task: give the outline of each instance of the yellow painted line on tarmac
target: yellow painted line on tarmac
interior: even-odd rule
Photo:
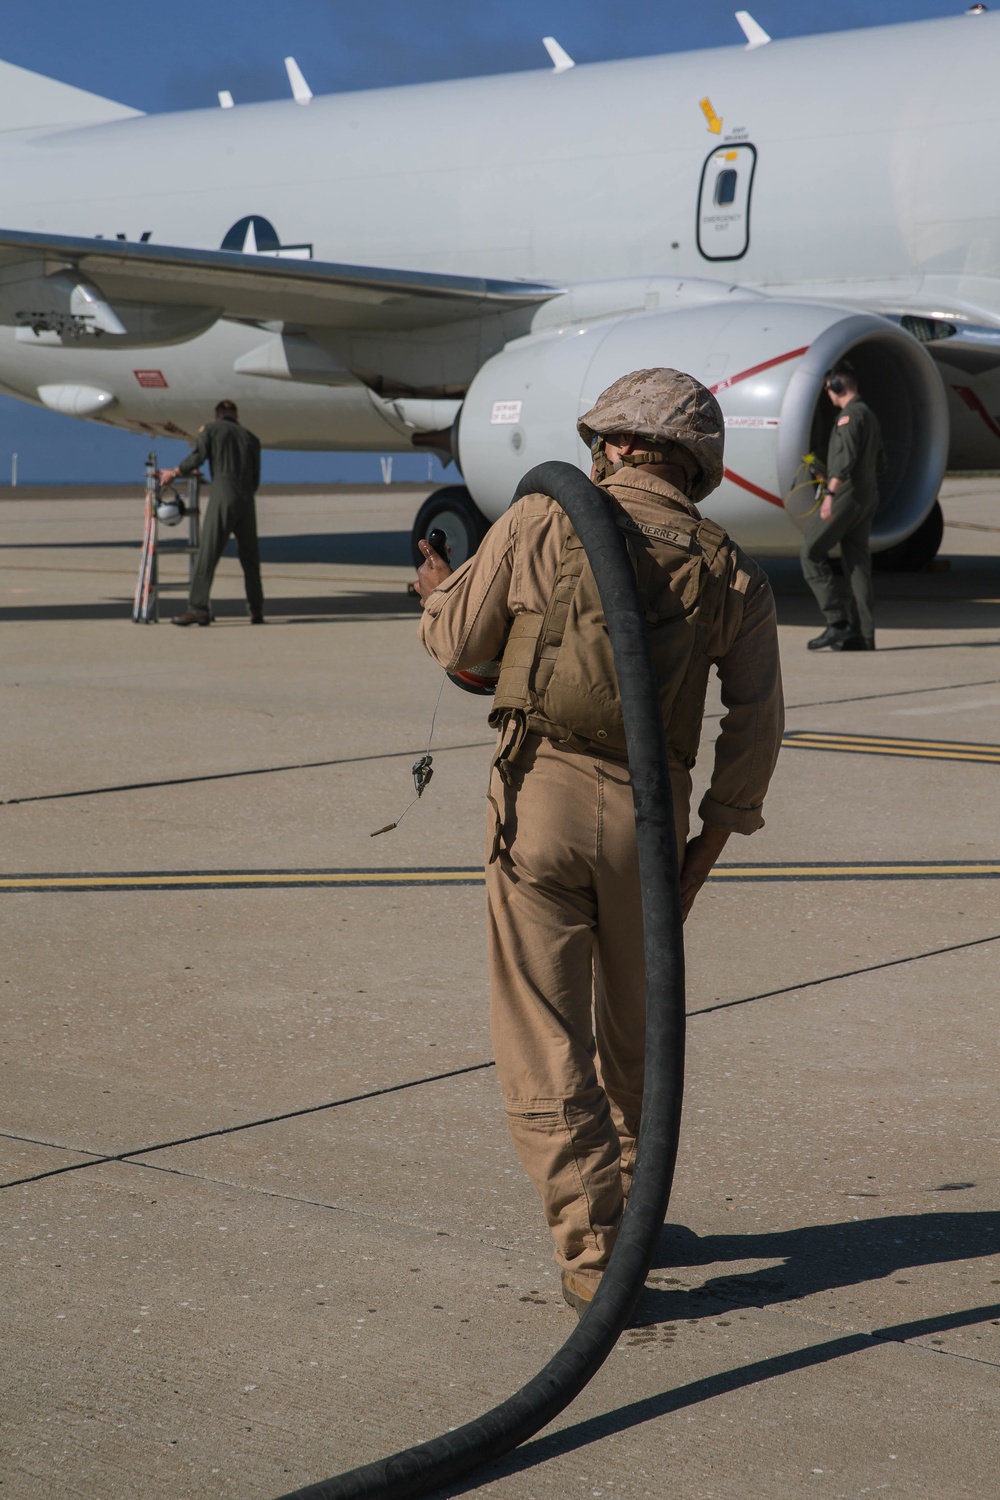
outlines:
[[[104,874],[58,874],[11,876],[0,877],[0,890],[87,890],[237,888],[324,886],[429,885],[481,883],[484,879],[482,869],[461,870],[388,870],[213,872],[147,872]]]
[[[971,862],[855,863],[717,866],[708,878],[715,881],[752,880],[817,880],[874,879],[977,878],[1000,878],[1000,861],[992,862]]]
[[[783,739],[783,747],[848,753],[881,755],[898,757],[960,761],[975,763],[1000,764],[1000,746],[989,744],[908,738],[899,736],[877,736],[803,730],[787,732]]]
[[[268,871],[63,873],[0,875],[0,893],[153,891],[174,890],[235,890],[297,888],[445,887],[482,885],[485,878],[481,867],[432,869],[381,869]],[[727,864],[716,866],[709,878],[715,883],[927,879],[1000,879],[1000,861],[976,861],[856,862]]]

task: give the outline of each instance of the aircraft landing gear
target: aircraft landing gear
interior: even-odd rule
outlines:
[[[418,540],[425,539],[432,528],[442,529],[447,537],[451,566],[456,567],[473,555],[481,543],[490,524],[475,504],[467,488],[459,485],[449,485],[433,492],[418,510],[411,537],[411,548],[414,564],[418,568],[424,559],[417,544]]]

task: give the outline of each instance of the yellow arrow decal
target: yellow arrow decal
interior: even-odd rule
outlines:
[[[708,130],[717,135],[721,133],[723,121],[716,113],[709,98],[705,97],[700,101],[700,105],[707,122]]]

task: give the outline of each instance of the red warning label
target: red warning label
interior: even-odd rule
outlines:
[[[161,370],[143,369],[138,369],[133,372],[140,386],[146,388],[167,388],[168,383]]]

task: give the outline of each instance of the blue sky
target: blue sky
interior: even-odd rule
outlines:
[[[165,7],[142,0],[103,0],[87,6],[73,0],[4,0],[0,9],[0,58],[118,100],[151,113],[214,105],[218,89],[228,88],[239,103],[287,96],[283,56],[294,54],[315,94],[548,67],[540,38],[551,33],[578,62],[734,44],[743,39],[732,14],[741,1],[701,0],[698,4],[643,0],[508,0],[502,5],[441,0],[385,0],[361,7],[346,0],[243,0],[238,4],[173,0]],[[8,481],[11,452],[18,451],[21,482],[126,481],[141,473],[147,440],[63,418],[0,396],[0,483]],[[751,13],[774,38],[952,15],[965,8],[930,0],[848,0],[835,6],[817,0],[750,0]],[[265,455],[265,479],[378,479],[376,455]],[[403,457],[395,462],[398,477],[424,478],[427,459]],[[836,80],[829,80],[831,101],[836,98]]]

